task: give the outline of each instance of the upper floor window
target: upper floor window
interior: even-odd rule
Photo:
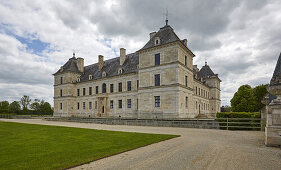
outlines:
[[[186,104],[186,108],[188,108],[188,97],[186,95],[186,102],[185,100]]]
[[[122,108],[122,100],[118,100],[118,107],[121,108]]]
[[[200,94],[200,87],[198,93],[199,91],[199,96]]]
[[[89,102],[89,108],[91,111],[92,107],[92,102]]]
[[[121,92],[122,92],[122,85],[121,81],[118,85],[118,91]]]
[[[197,85],[196,87],[196,96],[197,94]]]
[[[96,94],[98,94],[98,86],[96,86]]]
[[[102,85],[102,93],[106,93],[106,84],[104,82]]]
[[[155,107],[160,107],[160,96],[154,96],[155,100]]]
[[[137,80],[137,88],[139,88],[139,80]]]
[[[92,87],[89,87],[89,95],[92,95]]]
[[[85,102],[83,102],[83,108],[85,111]]]
[[[63,77],[60,77],[60,84],[63,84]]]
[[[187,56],[185,56],[185,67],[187,64]]]
[[[83,88],[83,96],[87,95],[86,94],[86,90],[87,89]]]
[[[128,81],[127,84],[127,91],[131,91],[131,81]]]
[[[62,94],[62,89],[60,89],[60,97],[62,97],[63,93]]]
[[[102,72],[102,77],[106,77],[106,75],[107,75],[105,71]]]
[[[155,86],[160,86],[160,74],[156,74],[155,76],[154,74],[155,82]]]
[[[110,109],[113,109],[113,104],[114,104],[112,99],[111,101],[110,99]]]
[[[114,84],[110,84],[110,92],[113,93],[114,91]]]
[[[77,82],[80,82],[80,77],[78,75],[77,79]]]
[[[80,96],[80,89],[77,89],[77,96]]]
[[[131,108],[131,99],[127,99],[127,108]]]
[[[188,87],[188,76],[185,76],[185,86]]]
[[[160,65],[160,53],[156,54],[155,55],[155,65]]]
[[[78,101],[77,103],[77,110],[81,109],[80,108],[80,105]]]

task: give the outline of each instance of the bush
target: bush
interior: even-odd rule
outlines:
[[[216,114],[217,121],[223,123],[219,123],[220,127],[220,129],[227,129],[225,126],[227,125],[227,120],[222,118],[233,118],[229,120],[228,121],[228,126],[237,126],[235,127],[229,127],[228,129],[231,130],[255,130],[259,129],[255,127],[260,127],[260,125],[256,123],[260,123],[260,120],[253,120],[247,119],[249,120],[242,120],[238,118],[252,118],[259,119],[261,118],[261,114],[258,112],[220,112]],[[232,122],[238,122],[236,123],[230,123]],[[234,119],[237,118],[239,119]],[[220,119],[221,118],[223,119]],[[248,127],[250,128],[247,128]]]

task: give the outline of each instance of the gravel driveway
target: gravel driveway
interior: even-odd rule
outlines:
[[[256,170],[260,169],[269,170],[281,170],[281,148],[264,147],[264,132],[258,131],[230,131],[203,129],[180,128],[164,127],[125,126],[121,125],[108,125],[65,122],[57,122],[45,121],[37,119],[0,119],[0,121],[7,121],[27,123],[37,124],[54,125],[74,127],[120,131],[151,133],[166,134],[177,134],[182,136],[177,138],[176,138],[137,149],[99,160],[72,169],[147,169],[171,169],[175,170],[180,169],[219,169],[223,170],[230,169],[243,169]]]

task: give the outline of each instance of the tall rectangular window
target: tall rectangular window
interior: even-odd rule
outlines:
[[[121,108],[122,108],[122,100],[118,100],[118,107]]]
[[[98,94],[98,86],[96,86],[96,94]]]
[[[113,93],[114,91],[114,85],[112,84],[110,84],[110,92]]]
[[[95,101],[95,109],[97,109],[97,101]]]
[[[137,80],[137,90],[139,87],[139,80]]]
[[[160,96],[154,96],[155,100],[155,107],[160,107]]]
[[[63,77],[60,77],[60,84],[63,84]]]
[[[62,103],[60,103],[60,110],[64,109],[63,108]]]
[[[62,97],[62,89],[60,89],[60,97]]]
[[[121,81],[118,85],[118,91],[121,92],[122,92],[122,85]]]
[[[86,94],[86,90],[87,89],[83,88],[83,96],[87,95]]]
[[[92,108],[92,102],[89,102],[89,110],[93,109]]]
[[[131,99],[127,99],[127,108],[131,108]]]
[[[92,87],[89,87],[89,95],[92,95]]]
[[[113,100],[110,100],[110,109],[113,109],[113,104],[114,104]]]
[[[155,82],[155,86],[160,86],[160,74],[156,74],[155,76],[154,74]]]
[[[127,84],[127,91],[131,91],[131,81],[128,81]]]
[[[185,86],[188,87],[188,76],[185,76]]]
[[[187,64],[187,56],[185,56],[185,67]]]
[[[81,109],[80,108],[80,105],[78,101],[77,103],[77,110]]]
[[[197,94],[197,85],[196,87],[196,96]]]
[[[77,89],[77,96],[80,96],[80,89]]]
[[[160,65],[160,53],[156,54],[155,55],[155,65]]]
[[[186,104],[186,108],[188,108],[188,97],[186,95],[186,102],[185,100]]]
[[[200,96],[200,87],[198,90]]]
[[[83,108],[85,111],[85,102],[83,102]]]

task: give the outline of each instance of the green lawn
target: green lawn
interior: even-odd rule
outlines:
[[[119,132],[99,130],[76,128],[51,126],[4,122],[0,122],[0,169],[62,169],[85,163],[122,152],[144,146],[157,142],[177,137],[176,135],[169,135],[151,134],[139,133]]]

